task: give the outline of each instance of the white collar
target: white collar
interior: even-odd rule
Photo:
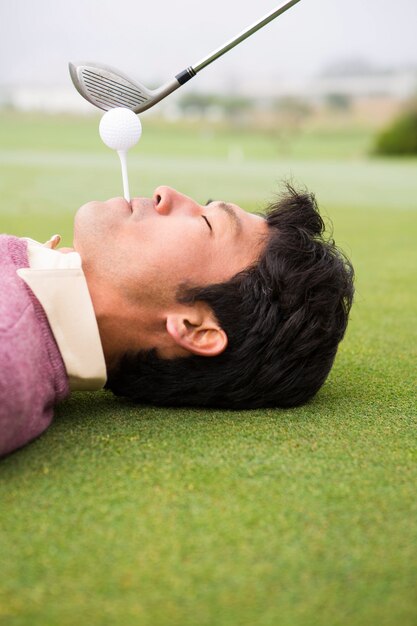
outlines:
[[[77,251],[65,254],[48,248],[33,240],[27,238],[28,249],[29,268],[22,268],[16,271],[36,296],[45,312],[65,365],[71,390],[96,390],[102,388],[106,381],[106,366],[95,315],[85,276],[82,269],[81,258]]]

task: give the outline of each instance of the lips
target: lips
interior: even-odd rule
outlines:
[[[136,197],[131,200],[131,206],[132,212],[139,209],[140,207],[140,198],[138,197]]]
[[[124,213],[128,211],[131,215],[132,209],[131,204],[124,197],[119,196],[111,198],[103,202],[99,201],[96,202],[98,209],[104,205],[112,211],[122,212]]]

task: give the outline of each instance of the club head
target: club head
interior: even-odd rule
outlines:
[[[75,87],[84,98],[97,107],[104,110],[108,110],[115,107],[122,107],[129,108],[137,113],[150,107],[158,94],[139,83],[133,81],[127,76],[118,70],[105,65],[94,63],[81,62],[75,64],[69,63],[70,74]]]

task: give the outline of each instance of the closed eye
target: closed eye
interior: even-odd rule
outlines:
[[[207,224],[210,229],[211,233],[213,231],[212,227],[206,216],[202,215],[203,219],[205,220]]]

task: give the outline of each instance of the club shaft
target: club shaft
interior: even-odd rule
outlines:
[[[231,40],[221,47],[217,49],[209,55],[205,57],[200,61],[192,66],[192,70],[197,73],[214,61],[250,36],[300,1],[301,0],[288,0],[279,6],[252,25],[247,28]]]

